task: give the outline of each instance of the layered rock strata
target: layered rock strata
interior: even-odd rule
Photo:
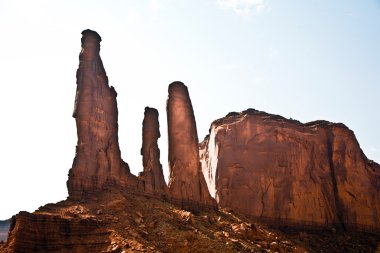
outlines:
[[[74,218],[66,218],[58,215],[38,214],[32,214],[25,212],[20,212],[12,221],[10,229],[9,237],[5,246],[4,253],[13,252],[73,252],[77,253],[92,252],[101,252],[105,251],[110,243],[109,236],[110,232],[105,229],[104,224],[93,218],[86,219]]]
[[[77,142],[76,153],[67,184],[69,196],[73,198],[78,198],[84,195],[110,187],[120,187],[124,189],[137,187],[137,178],[130,173],[128,164],[122,161],[118,141],[118,111],[116,98],[117,94],[114,88],[108,85],[108,79],[99,54],[101,37],[96,32],[89,30],[82,31],[82,49],[79,57],[80,61],[77,73],[77,89],[73,116],[76,120],[78,141]]]
[[[168,189],[164,177],[161,163],[160,162],[160,151],[158,145],[158,138],[160,138],[159,123],[158,117],[159,115],[158,111],[154,108],[146,107],[144,113],[141,154],[143,157],[143,166],[144,170],[139,174],[139,178],[142,184],[142,189],[146,194],[159,196],[165,198],[167,197]]]
[[[208,208],[216,208],[215,200],[209,194],[206,183],[201,170],[199,159],[199,146],[195,119],[193,110],[187,87],[182,82],[174,82],[169,85],[169,94],[167,102],[167,108],[169,159],[169,169],[170,173],[169,186],[169,190],[172,201],[185,209],[194,210],[198,210]]]
[[[200,152],[202,167],[211,195],[216,198],[219,205],[264,221],[288,224],[348,228],[380,231],[380,166],[374,162],[367,159],[360,147],[353,132],[344,125],[322,121],[317,121],[304,124],[275,115],[250,109],[241,113],[231,113],[225,117],[211,123],[210,133],[200,145]]]

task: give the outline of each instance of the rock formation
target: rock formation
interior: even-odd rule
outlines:
[[[31,214],[27,212],[20,212],[12,221],[10,229],[10,236],[6,244],[9,251],[5,250],[4,252],[92,252],[104,252],[110,243],[109,237],[110,232],[105,229],[106,224],[93,218],[82,218],[64,217],[59,215],[41,214]]]
[[[76,201],[66,201],[55,204],[50,204],[41,208],[32,214],[25,212],[19,213],[13,221],[9,239],[6,244],[0,244],[0,253],[16,253],[20,252],[35,253],[55,252],[64,253],[120,253],[124,252],[133,253],[137,252],[156,253],[185,253],[226,252],[231,253],[250,252],[375,252],[380,242],[380,237],[373,234],[345,232],[343,236],[338,230],[334,233],[330,231],[301,231],[294,230],[293,234],[285,234],[276,229],[272,230],[258,223],[254,223],[245,217],[235,213],[232,214],[224,210],[214,211],[203,211],[201,216],[185,211],[166,201],[161,201],[132,193],[118,193],[107,191],[98,195],[97,201],[90,201],[80,204]]]
[[[182,82],[174,82],[169,85],[169,94],[167,102],[167,112],[169,147],[169,168],[170,174],[169,185],[169,189],[172,201],[186,209],[197,210],[207,208],[215,208],[215,201],[211,197],[208,191],[206,183],[201,170],[199,159],[199,146],[195,119],[192,106],[187,87]]]
[[[102,61],[99,54],[101,37],[96,32],[89,30],[82,31],[82,49],[79,57],[80,61],[77,73],[77,89],[73,116],[76,120],[78,140],[73,165],[69,173],[69,178],[67,184],[70,197],[77,198],[89,193],[110,187],[135,188],[137,184],[137,178],[130,173],[128,165],[122,161],[118,141],[118,112],[116,98],[117,94],[114,88],[108,86],[108,78],[104,69]]]
[[[75,159],[69,173],[68,186],[69,198],[56,204],[48,204],[31,213],[21,212],[11,219],[7,241],[3,243],[0,238],[0,253],[27,252],[68,252],[72,253],[97,252],[255,252],[263,251],[298,252],[309,250],[313,252],[339,252],[340,248],[347,252],[374,252],[380,241],[380,235],[345,232],[343,237],[338,230],[331,229],[328,236],[315,232],[315,226],[368,230],[380,234],[380,166],[365,157],[352,131],[343,125],[320,121],[305,124],[251,109],[241,113],[232,113],[212,123],[209,136],[199,145],[194,114],[187,87],[179,82],[170,83],[167,104],[170,178],[168,188],[164,180],[157,141],[160,136],[157,109],[146,107],[143,125],[143,142],[141,150],[144,169],[138,178],[131,174],[127,165],[121,158],[118,140],[118,113],[115,89],[108,86],[108,80],[99,55],[101,37],[95,31],[85,30],[82,34],[82,48],[77,76],[77,91],[73,116],[76,120],[78,140]],[[294,228],[295,233],[291,236],[271,231],[257,223],[252,223],[252,219],[297,225],[313,225],[313,233],[308,234],[302,226],[301,234]],[[9,226],[0,222],[0,237]],[[216,202],[211,196],[215,196],[220,206],[229,208],[217,210]]]
[[[141,154],[143,157],[143,164],[144,170],[140,173],[139,178],[143,184],[142,190],[147,194],[152,195],[156,195],[166,197],[168,191],[166,183],[164,177],[161,163],[160,162],[160,151],[158,145],[158,138],[160,137],[159,124],[158,116],[159,116],[158,112],[155,108],[145,107],[143,124],[142,143]]]
[[[264,221],[298,225],[306,225],[373,230],[380,230],[380,166],[372,161],[368,160],[360,148],[353,132],[344,125],[322,121],[317,121],[304,124],[275,115],[250,109],[241,113],[231,113],[225,117],[211,123],[210,133],[201,144],[200,151],[203,172],[211,194],[221,207],[227,207],[256,219]]]

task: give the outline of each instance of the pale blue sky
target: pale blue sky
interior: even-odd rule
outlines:
[[[145,105],[159,109],[162,136],[160,140],[161,160],[167,176],[167,137],[165,104],[168,84],[178,79],[188,85],[195,113],[200,141],[207,134],[210,123],[232,111],[242,111],[249,107],[305,122],[320,119],[344,123],[354,131],[366,155],[375,161],[380,162],[380,136],[378,132],[380,121],[378,106],[380,95],[380,4],[378,0],[349,1],[313,0],[308,1],[242,0],[211,0],[195,1],[173,0],[123,1],[89,1],[38,0],[32,1],[0,0],[0,58],[2,98],[0,104],[2,118],[1,131],[0,204],[0,219],[5,219],[21,210],[31,211],[48,202],[55,202],[65,198],[67,174],[75,153],[76,135],[75,120],[71,117],[76,86],[75,76],[80,48],[81,31],[88,28],[95,30],[102,36],[101,54],[110,82],[118,92],[120,144],[123,158],[128,162],[134,175],[142,170],[140,151],[141,143],[141,126]]]

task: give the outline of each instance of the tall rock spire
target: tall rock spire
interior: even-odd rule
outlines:
[[[187,87],[182,82],[173,82],[169,87],[169,94],[167,102],[168,135],[169,141],[169,168],[170,172],[169,187],[170,194],[173,202],[180,205],[183,209],[195,210],[211,208],[216,208],[216,201],[210,195],[205,180],[200,167],[198,139],[194,114]]]
[[[166,196],[168,192],[167,186],[165,182],[161,163],[160,162],[160,151],[158,145],[158,139],[160,136],[158,116],[159,116],[158,111],[154,108],[146,107],[144,113],[141,154],[143,157],[143,164],[144,170],[140,174],[140,179],[143,183],[143,190],[146,194],[153,195],[162,196]]]
[[[67,184],[70,197],[79,197],[84,194],[103,189],[107,187],[120,186],[124,188],[137,180],[134,176],[130,174],[128,165],[122,161],[118,141],[118,111],[116,98],[117,94],[114,88],[108,85],[108,79],[99,54],[101,37],[94,31],[86,30],[82,32],[82,49],[79,56],[80,63],[77,72],[77,89],[73,116],[76,120],[77,132],[78,139],[75,156],[72,168],[69,172],[69,178]]]

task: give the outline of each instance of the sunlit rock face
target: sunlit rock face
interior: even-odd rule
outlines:
[[[280,223],[363,229],[368,230],[380,228],[380,165],[367,159],[360,147],[353,132],[344,125],[322,121],[317,121],[304,124],[275,115],[250,109],[241,113],[231,113],[225,117],[211,123],[210,133],[200,145],[200,154],[203,172],[211,194],[221,207],[227,207],[256,219]]]
[[[77,89],[73,116],[76,120],[78,141],[73,165],[69,173],[69,178],[67,183],[69,196],[75,198],[109,187],[135,188],[137,184],[137,178],[130,174],[128,164],[122,161],[118,141],[118,112],[116,98],[117,94],[114,88],[108,85],[108,79],[99,54],[101,37],[96,32],[89,30],[82,31],[82,48],[79,58],[80,62],[77,72]]]
[[[149,195],[154,195],[161,196],[167,199],[168,189],[164,177],[161,163],[160,162],[160,151],[158,145],[158,138],[160,138],[159,123],[158,117],[159,115],[158,111],[154,108],[146,107],[144,113],[141,154],[143,157],[143,164],[144,170],[140,173],[139,178],[142,184],[142,191]]]
[[[182,82],[173,82],[169,87],[169,94],[167,102],[167,110],[169,149],[169,169],[170,173],[169,184],[169,189],[172,201],[178,204],[185,209],[196,210],[204,208],[215,208],[216,204],[209,194],[206,183],[201,170],[199,159],[199,146],[195,119],[193,110],[187,87]]]

